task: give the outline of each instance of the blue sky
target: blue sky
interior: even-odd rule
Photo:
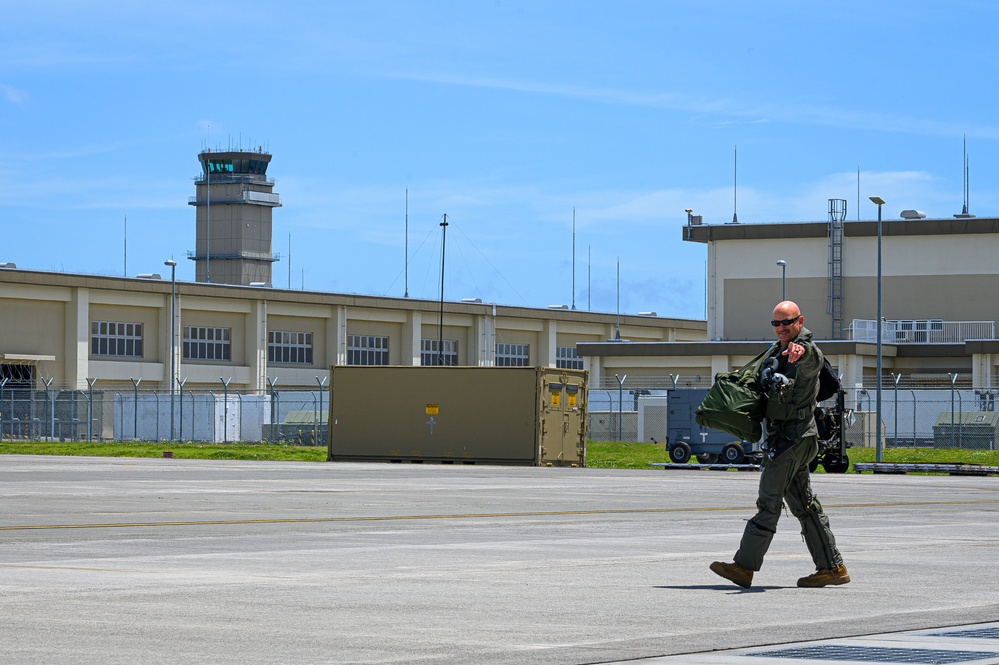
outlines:
[[[752,2],[684,0],[257,2],[52,2],[0,2],[0,258],[23,268],[116,275],[166,271],[163,260],[177,258],[179,280],[193,280],[194,208],[188,205],[202,148],[263,147],[274,155],[269,171],[284,205],[274,211],[275,287],[368,294],[438,298],[442,214],[448,214],[445,297],[541,307],[574,302],[578,309],[615,312],[619,260],[622,312],[655,311],[664,316],[703,318],[705,247],[680,240],[688,206],[711,224],[732,220],[734,151],[738,149],[738,215],[741,222],[825,220],[828,198],[848,199],[848,217],[859,218],[875,218],[872,193],[884,197],[886,219],[909,207],[943,218],[961,211],[963,200],[963,136],[967,136],[972,214],[999,215],[999,128],[994,30],[999,23],[999,2],[979,1]],[[404,269],[408,188],[409,268]],[[576,221],[575,292],[572,255],[573,209]]]

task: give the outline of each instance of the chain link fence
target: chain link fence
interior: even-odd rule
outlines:
[[[281,391],[245,393],[237,391],[179,391],[173,394],[146,390],[37,390],[7,388],[0,391],[0,438],[8,440],[83,441],[184,441],[218,443],[248,442],[291,443],[302,445],[326,445],[329,394],[324,391]]]
[[[36,390],[6,387],[0,390],[0,439],[11,440],[90,441],[187,441],[217,443],[258,442],[322,445],[326,444],[329,391],[278,391],[245,393],[237,391],[179,391],[174,394],[144,390]],[[948,388],[890,384],[882,386],[881,413],[881,434],[883,447],[921,447],[999,450],[999,388],[965,388],[957,381]],[[588,396],[588,438],[592,440],[662,442],[666,441],[670,416],[669,393],[676,390],[705,392],[708,386],[668,378],[658,382],[646,378],[631,387],[626,379],[613,389],[590,389]],[[876,390],[873,386],[846,390],[846,407],[854,412],[848,420],[847,437],[853,446],[876,447]],[[692,418],[692,414],[673,414],[673,418]]]
[[[921,387],[917,381],[906,385],[883,384],[881,396],[881,442],[886,448],[959,448],[981,450],[999,450],[999,388],[961,387],[959,380],[949,387]],[[669,394],[673,391],[689,391],[698,393],[682,403],[699,403],[710,384],[702,381],[697,386],[679,381],[674,385],[673,377],[657,383],[644,376],[631,388],[626,380],[616,388],[589,390],[588,438],[592,440],[615,441],[664,442],[671,427]],[[846,408],[853,413],[847,418],[846,437],[852,446],[874,448],[877,444],[877,397],[876,386],[846,389]],[[674,419],[692,420],[693,413],[672,413]],[[835,400],[822,404],[832,408]]]

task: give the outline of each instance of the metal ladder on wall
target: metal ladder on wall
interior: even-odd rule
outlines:
[[[829,242],[828,287],[827,314],[831,315],[832,321],[831,340],[842,339],[843,327],[843,303],[842,280],[844,222],[847,212],[847,201],[843,199],[829,199],[829,221],[828,232]]]

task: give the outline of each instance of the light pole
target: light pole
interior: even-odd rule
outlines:
[[[876,357],[876,420],[875,425],[876,447],[876,462],[882,462],[883,454],[880,433],[882,386],[882,338],[883,334],[882,317],[882,206],[886,203],[880,196],[872,196],[868,198],[878,207],[877,236],[877,309],[876,318],[877,334]]]
[[[776,265],[780,266],[782,271],[782,301],[786,301],[786,269],[787,263],[784,259],[780,259],[776,261]]]
[[[175,421],[174,417],[175,401],[174,397],[176,370],[175,361],[176,363],[176,283],[175,274],[176,262],[172,259],[164,262],[164,265],[171,267],[171,323],[170,342],[169,346],[170,350],[170,438],[172,442],[175,437]]]

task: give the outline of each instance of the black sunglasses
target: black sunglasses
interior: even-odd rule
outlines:
[[[800,315],[794,317],[782,320],[771,320],[770,323],[772,327],[786,326],[790,326],[796,323],[799,319]]]

